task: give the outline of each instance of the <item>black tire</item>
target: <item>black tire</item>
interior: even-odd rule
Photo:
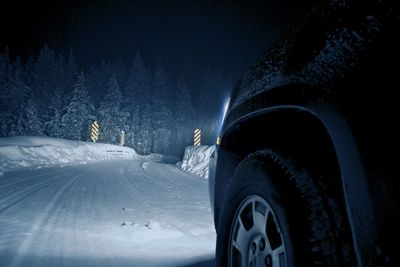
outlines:
[[[270,245],[270,252],[261,254],[261,249],[256,248],[257,255],[253,256],[255,243],[259,242],[252,236],[262,236],[272,243],[276,242],[269,237],[271,230],[265,230],[265,233],[259,233],[253,229],[255,219],[247,224],[251,226],[245,228],[243,220],[249,220],[245,212],[247,203],[254,201],[253,208],[257,203],[257,199],[265,200],[270,207],[279,233],[279,238],[275,235],[276,240],[282,239],[285,263],[277,265],[290,267],[297,266],[341,266],[341,256],[336,247],[335,236],[328,214],[328,209],[312,180],[306,172],[297,168],[293,163],[273,151],[265,150],[253,154],[244,159],[237,168],[229,184],[224,202],[222,206],[217,229],[217,239],[216,258],[217,266],[259,266],[251,261],[256,261],[263,266],[273,266],[265,263],[258,258],[267,257],[268,253],[275,256],[275,262],[282,262],[281,257],[278,261]],[[260,216],[254,208],[252,218]],[[262,220],[257,219],[258,224],[266,222],[270,219]],[[244,264],[238,264],[239,259],[243,260]],[[238,246],[236,242],[248,244]],[[268,228],[262,225],[256,229]],[[240,239],[238,232],[245,233],[240,235]]]

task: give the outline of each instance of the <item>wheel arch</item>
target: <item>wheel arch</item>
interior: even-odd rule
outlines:
[[[358,263],[364,266],[372,266],[370,262],[371,255],[376,254],[374,243],[376,239],[376,234],[372,206],[366,179],[357,147],[350,128],[343,117],[333,108],[327,105],[321,106],[305,106],[283,105],[258,110],[235,121],[226,127],[222,135],[222,141],[219,148],[218,165],[216,172],[218,178],[215,182],[215,203],[221,203],[217,198],[223,196],[230,179],[237,164],[247,155],[261,149],[270,148],[275,149],[297,160],[314,175],[323,174],[319,177],[329,177],[324,182],[331,191],[344,201],[344,212],[347,216],[351,230],[352,240]],[[214,207],[218,214],[218,204]]]

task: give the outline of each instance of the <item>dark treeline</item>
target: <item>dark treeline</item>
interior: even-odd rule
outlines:
[[[42,135],[77,140],[89,141],[90,124],[96,119],[100,125],[99,142],[118,143],[122,129],[126,134],[126,144],[142,154],[155,153],[173,154],[177,155],[181,154],[185,146],[192,144],[194,128],[201,128],[203,132],[203,143],[213,143],[218,133],[224,98],[231,86],[231,81],[216,70],[208,69],[198,76],[198,83],[189,85],[182,75],[170,73],[161,62],[155,67],[148,67],[138,51],[130,66],[126,66],[119,62],[104,62],[87,70],[80,69],[72,51],[66,56],[57,54],[51,49],[45,46],[37,56],[33,56],[24,62],[18,58],[12,61],[7,50],[0,54],[0,136],[33,135]]]

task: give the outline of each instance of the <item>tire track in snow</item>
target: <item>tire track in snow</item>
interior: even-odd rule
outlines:
[[[159,188],[160,187],[154,180],[154,176],[152,180],[147,177],[146,172],[143,168],[143,164],[148,162],[142,162],[131,166],[127,169],[125,171],[120,177],[122,184],[126,186],[130,189],[131,193],[140,195],[140,198],[143,199],[142,206],[145,206],[147,209],[157,207],[163,207],[165,203],[164,203],[157,198],[150,196],[159,196],[154,194],[155,187]],[[159,193],[163,192],[163,190],[158,190]]]
[[[72,178],[57,191],[57,192],[51,199],[44,210],[42,212],[40,216],[36,218],[30,230],[30,235],[26,237],[23,241],[19,246],[14,257],[8,267],[13,267],[18,266],[23,258],[28,253],[30,246],[31,248],[32,243],[36,238],[44,223],[49,216],[50,216],[51,212],[54,208],[56,203],[65,191],[77,180],[83,175],[91,170],[88,167],[88,169],[79,173]]]
[[[18,190],[13,190],[11,194],[8,196],[2,199],[0,199],[0,216],[5,211],[36,193],[48,187],[61,178],[66,177],[64,176],[68,176],[72,173],[70,173],[65,172],[60,175],[55,177],[51,176],[47,177],[48,178],[40,181],[40,182],[29,185],[22,188]],[[24,194],[25,191],[29,191],[28,193]],[[6,202],[11,201],[11,204]]]
[[[52,189],[54,184],[61,181],[69,176],[74,176],[71,174],[76,174],[76,170],[74,173],[63,170],[65,175],[59,175],[59,171],[55,172],[51,169],[49,169],[49,174],[44,170],[39,170],[40,175],[39,179],[35,179],[36,183],[43,182],[39,186],[29,185],[23,190],[17,190],[17,193],[12,190],[1,192],[1,196],[5,195],[6,197],[0,202],[4,207],[0,216],[0,257],[4,264],[10,261],[13,254],[18,246],[29,233],[29,229],[31,228],[30,222],[34,221],[37,214],[36,210],[42,210],[42,207],[37,205],[42,199],[46,190]],[[24,177],[32,175],[29,170],[24,172],[20,172],[21,177]],[[54,172],[58,174],[58,176],[54,176]],[[5,204],[4,201],[7,197],[7,201]],[[13,253],[6,253],[7,250]],[[37,176],[35,171],[33,176]],[[24,194],[29,190],[28,194]],[[10,248],[14,248],[11,251]]]
[[[20,179],[19,175],[21,175],[18,170],[17,174],[15,174],[11,176],[6,175],[3,180],[7,179],[7,182],[0,180],[0,184],[3,184],[0,186],[0,190],[2,190],[10,186],[15,186],[15,184],[23,183],[29,181],[33,181],[33,183],[35,179],[39,177],[39,178],[43,176],[43,169],[41,169],[42,172],[36,174],[24,179]],[[53,172],[47,172],[46,175],[56,175],[65,171],[63,168],[59,167],[60,168],[53,168]]]
[[[78,220],[76,212],[78,211],[82,204],[79,195],[82,193],[79,187],[79,182],[84,179],[79,179],[64,190],[63,196],[58,199],[55,204],[50,216],[44,221],[42,227],[45,231],[42,230],[40,237],[41,240],[35,244],[35,253],[38,255],[44,255],[51,249],[53,257],[62,259],[68,255],[68,251],[77,249],[73,246],[71,246],[70,239],[77,235],[82,234],[79,230],[78,224],[82,224],[82,220]],[[32,263],[33,266],[51,266],[51,260],[44,258],[42,258],[39,264],[36,262]],[[64,229],[73,229],[76,231],[70,232],[71,230],[65,232]],[[61,260],[57,265],[63,266]]]
[[[205,179],[184,173],[172,165],[153,162],[149,162],[148,168],[143,168],[144,175],[146,175],[157,181],[162,187],[168,188],[168,193],[166,198],[168,201],[164,207],[163,212],[168,215],[168,213],[174,213],[177,209],[185,211],[183,217],[175,218],[168,216],[168,223],[175,228],[188,235],[197,236],[199,235],[198,231],[192,227],[196,225],[203,232],[212,231],[214,230],[213,226],[209,228],[209,222],[196,220],[191,219],[194,218],[199,218],[198,214],[204,214],[204,212],[209,212],[210,217],[212,213],[209,204],[208,194],[201,194],[198,187],[201,186],[205,186],[205,190],[207,193],[207,185]],[[181,200],[185,198],[185,202]]]
[[[168,188],[169,194],[172,197],[177,199],[177,200],[188,197],[193,199],[197,199],[199,195],[193,195],[193,192],[196,192],[193,187],[193,183],[197,186],[205,181],[202,178],[187,174],[182,172],[173,165],[157,163],[148,163],[153,166],[147,171],[146,169],[143,170],[147,176],[152,177],[158,177],[158,181],[163,187]],[[206,197],[205,201],[207,206],[209,201]],[[200,198],[205,198],[202,194]],[[193,180],[195,181],[188,181]]]

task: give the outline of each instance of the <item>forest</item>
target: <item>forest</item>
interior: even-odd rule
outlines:
[[[80,68],[72,49],[68,55],[58,54],[46,45],[39,53],[22,60],[18,57],[12,58],[7,47],[0,55],[0,137],[28,135],[41,136],[39,135],[75,140],[90,141],[90,124],[97,120],[100,126],[99,142],[117,144],[120,138],[121,131],[125,131],[125,145],[133,148],[140,154],[158,153],[180,156],[186,146],[193,144],[193,130],[198,127],[203,130],[202,144],[211,144],[215,142],[221,124],[223,103],[233,84],[231,77],[222,75],[220,70],[208,68],[188,83],[182,75],[169,70],[160,60],[153,66],[146,63],[138,50],[129,67],[121,62],[107,62],[103,60],[96,65],[85,69]]]

